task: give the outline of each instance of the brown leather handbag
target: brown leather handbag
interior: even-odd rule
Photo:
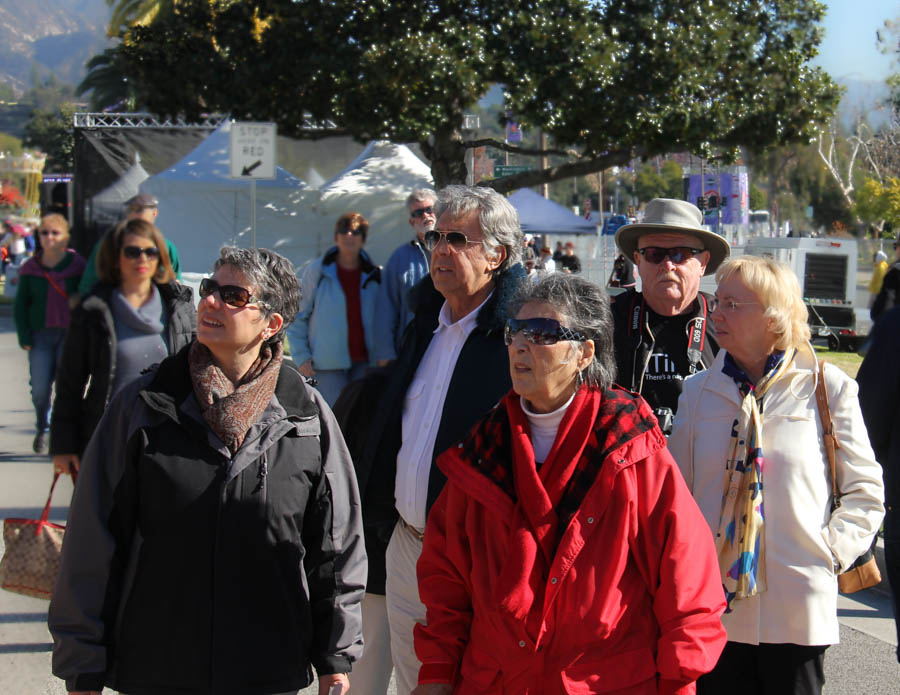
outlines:
[[[832,485],[832,511],[841,505],[841,494],[838,488],[835,471],[835,450],[841,448],[835,434],[829,406],[824,376],[824,360],[819,365],[819,376],[816,387],[816,398],[821,420],[823,425],[825,448],[829,461]],[[852,566],[838,576],[838,586],[841,593],[849,594],[878,585],[882,579],[871,547],[862,555],[856,559]]]

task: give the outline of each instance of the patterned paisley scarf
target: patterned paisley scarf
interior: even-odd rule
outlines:
[[[240,382],[236,384],[229,380],[215,362],[207,347],[196,341],[189,348],[189,367],[194,393],[199,403],[205,420],[214,433],[227,445],[233,455],[239,449],[249,428],[257,421],[272,398],[278,378],[283,357],[281,343],[264,344],[257,359]]]
[[[728,353],[725,357],[723,373],[733,378],[742,397],[741,407],[732,427],[727,462],[720,520],[717,535],[718,557],[727,603],[726,613],[731,611],[732,600],[750,597],[766,590],[765,541],[765,517],[763,499],[763,481],[762,420],[763,398],[772,385],[783,375],[793,361],[796,350],[786,357],[784,352],[774,352],[767,360],[764,375],[755,386]]]

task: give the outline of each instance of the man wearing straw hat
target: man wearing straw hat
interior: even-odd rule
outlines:
[[[731,251],[724,238],[704,228],[702,212],[695,206],[683,200],[657,198],[647,204],[642,222],[619,227],[615,236],[616,244],[627,259],[633,259],[641,279],[641,291],[630,290],[614,298],[615,346],[619,384],[643,395],[653,409],[664,432],[669,433],[684,378],[709,366],[718,350],[712,323],[708,321],[710,297],[699,291],[700,277],[713,274]]]

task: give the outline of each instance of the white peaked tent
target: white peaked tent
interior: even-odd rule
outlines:
[[[248,246],[250,242],[250,180],[230,178],[230,122],[226,121],[196,148],[173,166],[146,180],[140,187],[141,192],[154,194],[160,202],[157,224],[165,236],[177,246],[182,270],[189,272],[209,272],[218,254],[218,249],[224,245]],[[300,220],[316,194],[304,182],[278,167],[273,180],[256,180],[256,246],[276,250],[298,264],[314,254],[317,247],[315,239],[306,234]]]
[[[140,185],[149,178],[149,174],[140,163],[140,155],[135,152],[135,162],[122,175],[119,179],[96,195],[91,200],[93,221],[101,226],[112,225],[122,217],[124,203],[138,193]]]
[[[318,254],[322,253],[333,244],[335,220],[345,212],[358,212],[368,220],[370,228],[365,249],[376,264],[384,265],[396,247],[412,238],[413,231],[409,224],[405,201],[410,192],[417,188],[433,188],[431,169],[406,146],[383,141],[373,141],[341,173],[322,184],[319,190],[319,201],[314,205],[315,215],[303,217],[306,231],[315,231],[319,241]]]
[[[577,215],[558,203],[544,198],[530,189],[520,189],[509,196],[508,200],[517,210],[522,231],[527,234],[539,235],[552,234],[597,234],[597,228],[595,223]]]

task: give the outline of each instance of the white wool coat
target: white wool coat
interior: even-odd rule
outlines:
[[[858,401],[857,383],[829,363],[825,368],[825,380],[835,431],[841,448],[836,453],[836,475],[842,496],[841,505],[831,512],[831,478],[815,394],[819,364],[811,346],[804,345],[784,375],[773,385],[763,399],[762,434],[767,591],[732,603],[732,611],[721,617],[730,641],[752,644],[767,643],[792,643],[804,645],[825,645],[839,642],[835,564],[846,570],[870,545],[884,515],[882,473],[871,448]],[[668,445],[714,536],[719,526],[730,432],[742,402],[734,380],[722,372],[725,351],[721,350],[711,368],[686,379]]]

